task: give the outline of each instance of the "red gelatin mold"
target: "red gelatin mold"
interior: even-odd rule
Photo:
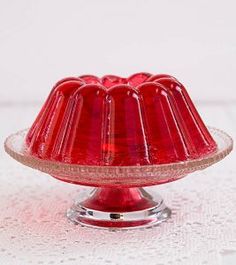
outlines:
[[[202,157],[215,151],[217,146],[199,115],[184,86],[174,77],[162,74],[154,75],[147,73],[138,73],[127,78],[111,75],[107,75],[101,78],[91,75],[63,79],[56,84],[29,131],[26,137],[26,143],[31,154],[43,159],[83,165],[123,166],[163,164],[189,160]]]

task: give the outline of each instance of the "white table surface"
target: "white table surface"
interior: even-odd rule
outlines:
[[[236,167],[235,160],[236,156],[234,152],[223,161],[204,171],[195,173],[188,177],[178,181],[154,188],[165,198],[167,204],[173,209],[173,216],[169,221],[151,229],[142,229],[118,232],[113,232],[75,226],[67,222],[64,213],[71,204],[77,193],[85,188],[60,182],[40,172],[35,171],[20,164],[13,160],[4,153],[3,142],[6,136],[20,129],[29,127],[41,106],[28,103],[8,104],[3,102],[0,106],[0,141],[2,147],[0,151],[0,265],[56,264],[81,265],[91,264],[129,265],[133,264],[164,265],[177,264],[196,265],[204,264],[217,265],[231,265],[236,264]],[[226,131],[234,138],[236,137],[236,102],[227,103],[199,102],[198,107],[206,123]]]

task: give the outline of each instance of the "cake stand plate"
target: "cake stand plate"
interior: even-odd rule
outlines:
[[[82,224],[88,226],[108,228],[131,228],[149,226],[160,223],[170,217],[171,211],[164,203],[161,197],[156,194],[149,194],[143,187],[161,184],[177,180],[197,170],[201,170],[221,160],[230,153],[233,147],[233,141],[231,137],[223,131],[213,128],[209,128],[210,131],[217,144],[217,150],[213,153],[202,158],[167,164],[138,166],[93,166],[72,164],[40,159],[30,154],[25,143],[26,130],[21,131],[11,135],[5,140],[5,149],[8,154],[16,160],[25,165],[49,174],[58,179],[71,183],[89,186],[96,187],[89,196],[81,196],[67,212],[67,216],[69,220],[76,224]]]

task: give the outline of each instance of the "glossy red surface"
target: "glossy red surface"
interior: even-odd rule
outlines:
[[[110,75],[100,78],[90,75],[63,79],[56,84],[39,114],[29,131],[26,140],[30,153],[40,158],[84,165],[106,165],[117,166],[138,165],[159,164],[175,162],[201,157],[216,150],[216,144],[201,119],[184,86],[174,77],[167,75],[152,75],[148,73],[138,73],[126,78]]]
[[[92,196],[88,199],[82,203],[84,207],[95,210],[99,211],[112,212],[127,212],[143,210],[149,208],[156,206],[153,201],[142,196],[139,188],[98,188]]]

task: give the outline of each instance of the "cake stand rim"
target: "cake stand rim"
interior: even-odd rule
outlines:
[[[227,156],[233,150],[233,140],[231,136],[219,129],[212,127],[208,127],[218,147],[220,139],[225,142],[226,147],[217,150],[207,155],[197,159],[193,159],[184,161],[165,164],[139,165],[131,166],[100,166],[72,164],[61,162],[41,159],[35,156],[29,154],[25,151],[14,150],[11,146],[11,141],[20,136],[26,133],[28,129],[21,130],[8,136],[5,141],[4,144],[5,151],[14,159],[27,166],[41,171],[48,174],[53,175],[62,176],[59,180],[64,180],[73,183],[73,177],[79,176],[78,183],[75,184],[87,185],[82,183],[87,181],[86,175],[100,175],[97,177],[88,177],[91,183],[99,181],[104,182],[100,185],[88,185],[89,186],[102,186],[108,183],[112,184],[115,178],[109,176],[113,175],[122,179],[124,185],[126,179],[122,178],[123,174],[127,179],[127,174],[133,176],[134,178],[131,182],[136,178],[140,181],[138,186],[149,186],[147,182],[150,182],[150,185],[155,185],[160,183],[152,183],[152,174],[174,174],[174,172],[180,173],[174,178],[167,178],[163,177],[163,183],[179,179],[181,175],[185,175],[195,171],[203,169],[212,165],[218,162]],[[137,177],[134,176],[139,174],[148,176],[143,185],[142,184],[141,176]],[[21,150],[27,150],[23,136]],[[102,174],[107,176],[105,179],[101,177]],[[65,176],[71,177],[65,180]],[[130,183],[130,180],[126,181]]]

